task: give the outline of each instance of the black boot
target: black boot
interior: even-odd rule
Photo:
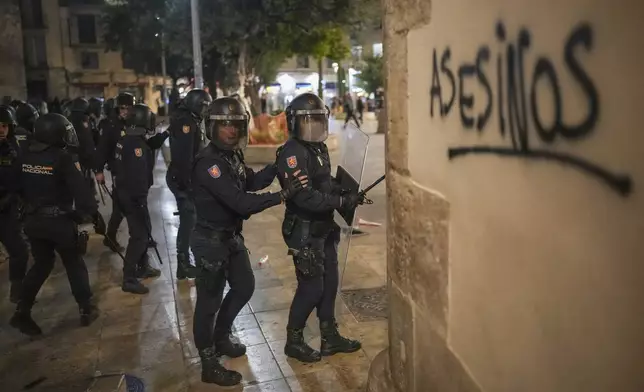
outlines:
[[[138,265],[137,268],[136,274],[137,278],[142,279],[158,277],[161,275],[161,271],[159,269],[155,268],[150,265],[148,260],[147,260]]]
[[[197,274],[196,268],[190,264],[190,258],[183,255],[177,255],[177,259],[178,263],[177,267],[176,276],[177,280],[190,279],[195,279]]]
[[[96,306],[88,302],[83,304],[79,305],[80,321],[81,326],[88,326],[97,319],[99,315],[98,310]]]
[[[201,377],[202,382],[214,384],[221,386],[234,386],[240,383],[242,378],[241,374],[235,371],[224,368],[220,363],[217,357],[214,349],[206,349],[199,352],[201,359],[202,372]]]
[[[22,291],[22,280],[11,281],[10,296],[10,302],[16,304],[18,303],[20,299],[20,295]]]
[[[246,346],[243,344],[234,336],[229,331],[225,333],[218,334],[216,330],[215,335],[215,347],[217,355],[224,355],[229,357],[234,358],[240,357],[246,354]]]
[[[361,347],[361,343],[358,341],[346,338],[340,335],[334,319],[329,321],[320,321],[321,343],[321,347],[320,351],[323,356],[329,356],[338,353],[350,353],[358,351]]]
[[[128,279],[123,281],[122,287],[122,291],[135,294],[145,294],[149,293],[149,289],[142,284],[142,283],[135,279]]]
[[[126,249],[117,242],[115,235],[114,237],[110,236],[105,236],[104,241],[103,239],[103,244],[107,247],[113,252],[115,253],[120,252],[122,252]]]
[[[287,329],[287,340],[284,349],[284,353],[289,357],[294,358],[302,362],[310,363],[313,362],[317,362],[321,360],[320,352],[315,350],[304,341],[303,333],[303,329]]]
[[[26,335],[33,336],[41,335],[42,331],[40,327],[34,321],[31,316],[31,309],[18,305],[18,308],[10,320],[10,324],[11,326],[20,330],[20,332]]]

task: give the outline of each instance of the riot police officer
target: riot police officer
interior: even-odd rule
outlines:
[[[39,115],[38,111],[31,104],[25,103],[19,103],[16,109],[16,116],[17,126],[15,130],[16,139],[21,149],[26,143],[32,134],[35,121],[38,119]]]
[[[158,277],[161,271],[150,266],[147,251],[151,231],[149,215],[147,208],[147,195],[153,181],[153,172],[155,157],[144,136],[154,131],[153,115],[147,105],[141,104],[135,104],[129,110],[126,120],[125,134],[116,145],[114,162],[116,170],[119,174],[116,178],[116,195],[119,205],[127,220],[130,237],[128,243],[124,261],[122,291],[138,294],[145,294],[149,292],[148,288],[139,282],[138,278]]]
[[[106,127],[108,123],[119,117],[115,114],[115,98],[110,98],[105,100],[102,107],[102,113],[103,115],[98,124],[99,133],[102,134],[102,130]]]
[[[95,154],[95,147],[90,126],[89,111],[90,104],[86,99],[79,97],[71,101],[70,112],[68,119],[74,127],[79,141],[78,154],[78,159],[88,184],[91,184],[91,172],[94,166]]]
[[[193,328],[195,343],[202,359],[202,382],[228,386],[239,384],[241,377],[239,373],[225,369],[217,360],[218,355],[237,357],[244,355],[246,351],[245,346],[231,339],[231,329],[234,319],[252,296],[254,289],[254,278],[247,249],[242,235],[242,221],[255,214],[289,199],[305,186],[308,180],[296,172],[284,180],[284,189],[277,193],[250,194],[271,184],[276,174],[276,168],[273,163],[257,173],[245,166],[241,150],[248,144],[248,129],[249,117],[240,102],[228,96],[214,101],[210,107],[207,133],[210,143],[196,156],[192,172],[192,186],[196,211],[196,223],[191,240],[191,246],[195,255],[198,272],[196,281],[197,297]],[[226,280],[231,288],[225,298],[221,301]],[[215,317],[219,309],[216,324]]]
[[[170,121],[169,129],[170,135],[171,161],[167,173],[166,181],[169,188],[175,196],[180,220],[177,236],[177,259],[178,263],[176,275],[177,279],[195,278],[195,271],[190,262],[190,236],[194,226],[195,214],[194,203],[190,196],[191,186],[190,182],[191,178],[190,174],[194,158],[200,150],[203,136],[203,120],[212,99],[208,93],[200,89],[194,89],[188,93]]]
[[[278,153],[278,169],[280,178],[298,171],[309,176],[313,184],[287,202],[282,233],[294,261],[298,286],[291,306],[287,328],[287,340],[284,351],[286,355],[304,362],[320,361],[322,355],[332,355],[339,352],[354,352],[361,348],[360,342],[342,337],[339,333],[334,319],[335,303],[338,281],[337,247],[340,235],[339,227],[333,221],[334,210],[340,208],[352,208],[364,201],[356,194],[341,195],[339,187],[332,177],[329,154],[324,142],[328,135],[328,109],[320,98],[311,93],[304,93],[294,98],[286,109],[287,123],[290,138]],[[315,307],[320,321],[321,341],[320,353],[304,342],[303,332],[307,319]]]
[[[101,129],[101,136],[97,150],[95,167],[96,175],[96,180],[100,183],[104,183],[104,178],[103,171],[106,163],[111,172],[112,176],[113,187],[112,194],[118,194],[114,188],[117,181],[115,179],[119,174],[114,164],[114,153],[117,142],[124,134],[125,124],[126,118],[129,110],[135,103],[135,99],[133,95],[129,93],[120,93],[115,100],[116,107],[112,114],[108,114],[107,120],[103,125]],[[113,251],[122,250],[123,248],[117,241],[116,237],[118,229],[123,219],[123,215],[119,207],[118,203],[113,203],[112,210],[106,233],[106,238],[102,243]]]
[[[26,215],[24,231],[30,242],[34,263],[23,281],[23,287],[17,309],[10,322],[13,327],[28,335],[38,335],[43,332],[31,317],[31,310],[38,292],[52,271],[55,260],[55,252],[59,254],[65,267],[73,294],[79,306],[81,325],[89,325],[96,317],[96,309],[90,302],[92,296],[87,269],[82,256],[86,250],[88,235],[78,224],[90,223],[97,212],[97,204],[85,183],[80,168],[80,164],[68,148],[78,147],[78,140],[72,124],[62,115],[52,113],[41,116],[36,122],[33,136],[26,151],[22,152],[21,161],[22,165],[20,177],[21,191],[25,207]]]
[[[95,146],[99,146],[98,145],[100,134],[99,127],[99,123],[102,113],[103,108],[103,104],[101,100],[95,97],[93,97],[88,100],[89,102],[88,114],[89,118],[89,123],[92,135],[93,141]]]
[[[18,205],[17,194],[20,169],[19,160],[19,148],[14,133],[16,125],[15,112],[11,106],[0,106],[0,222],[0,241],[6,249],[9,255],[9,278],[11,283],[10,294],[10,301],[14,303],[18,302],[23,280],[26,272],[28,259],[28,251],[26,243],[21,235],[22,229],[18,217]]]

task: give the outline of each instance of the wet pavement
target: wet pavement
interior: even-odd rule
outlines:
[[[8,302],[7,262],[0,264],[0,380],[2,391],[114,391],[122,372],[142,379],[147,392],[171,392],[232,390],[201,383],[199,357],[192,338],[192,319],[196,293],[192,281],[175,281],[176,258],[175,239],[179,219],[172,214],[176,210],[175,199],[165,185],[165,166],[160,157],[155,172],[156,185],[150,191],[149,204],[153,225],[153,234],[164,262],[161,277],[144,281],[152,291],[144,297],[123,293],[120,288],[122,262],[118,256],[106,250],[100,237],[92,235],[86,260],[96,301],[102,315],[89,327],[79,327],[77,309],[60,261],[39,295],[32,316],[43,327],[44,335],[37,339],[29,339],[7,325],[15,307]],[[364,391],[370,360],[387,345],[387,320],[361,321],[338,299],[338,319],[342,333],[362,341],[363,349],[356,353],[335,355],[315,364],[303,364],[285,357],[283,351],[288,310],[297,283],[280,232],[283,207],[279,206],[254,216],[245,223],[244,232],[255,270],[256,288],[254,296],[236,320],[234,332],[248,348],[247,355],[236,359],[223,359],[225,365],[243,374],[243,384],[234,390],[271,392],[302,391],[350,392]],[[359,208],[358,217],[382,223],[382,227],[361,227],[368,235],[353,238],[342,289],[376,288],[385,285],[385,189],[383,183],[370,194],[375,204]],[[384,172],[384,136],[373,135],[363,183],[368,184]],[[309,320],[305,335],[312,346],[319,347],[319,330],[314,313]],[[120,243],[127,243],[127,227],[124,221],[119,233]],[[367,121],[364,128],[369,132],[375,132],[375,122]],[[331,129],[341,133],[341,124],[333,123]],[[101,207],[104,217],[109,217],[109,207]],[[258,261],[268,255],[268,262],[260,266]],[[337,162],[339,155],[336,151],[331,158]],[[98,373],[107,377],[93,380]]]

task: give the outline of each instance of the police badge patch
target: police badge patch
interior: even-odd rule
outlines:
[[[188,125],[184,125],[182,129],[183,133],[188,134],[190,131],[190,126]]]
[[[142,154],[142,149],[140,148],[136,148],[134,151],[136,156],[139,157],[140,157],[144,154]]]
[[[212,165],[208,170],[209,173],[212,178],[219,178],[221,175],[220,169],[219,169],[218,165]]]
[[[291,156],[286,159],[287,165],[289,168],[293,169],[297,167],[297,160],[296,156]]]

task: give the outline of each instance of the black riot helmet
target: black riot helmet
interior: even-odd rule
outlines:
[[[329,110],[318,96],[312,93],[304,93],[295,97],[285,110],[287,120],[287,124],[290,137],[307,142],[324,142],[328,136],[328,126]]]
[[[154,115],[151,110],[147,105],[143,104],[135,104],[129,109],[127,118],[126,119],[126,126],[130,127],[143,128],[149,133],[153,132],[155,128],[154,120],[155,121]]]
[[[97,98],[93,97],[88,100],[89,105],[88,110],[88,114],[94,115],[97,119],[101,116],[103,104],[101,100]]]
[[[27,103],[23,103],[16,108],[16,119],[19,126],[30,132],[34,131],[33,130],[35,121],[39,118],[39,114],[35,107]]]
[[[61,107],[62,109],[62,113],[65,117],[69,117],[69,116],[71,113],[71,109],[72,101],[70,100],[68,100],[64,102]]]
[[[201,119],[207,116],[208,108],[213,101],[211,95],[204,90],[200,89],[194,89],[189,91],[185,97],[182,102],[183,106],[187,109],[194,115]]]
[[[248,144],[248,128],[250,116],[240,101],[232,97],[224,97],[214,100],[209,107],[206,128],[206,134],[212,143],[218,147],[225,150],[231,150],[244,149]]]
[[[106,100],[105,101],[103,105],[103,113],[106,117],[109,116],[114,113],[115,106],[116,102],[115,98],[110,98]]]
[[[117,95],[116,100],[116,106],[120,107],[125,106],[133,106],[135,103],[135,97],[131,93],[125,92]]]
[[[19,100],[12,100],[9,105],[15,109],[16,109],[21,105],[26,103],[25,101]]]
[[[76,148],[79,144],[75,130],[72,124],[62,115],[55,113],[49,113],[42,116],[35,122],[33,139],[47,145],[59,147],[63,148],[68,147]]]
[[[0,123],[7,124],[11,126],[15,126],[17,125],[16,116],[16,112],[14,108],[8,105],[1,105],[0,108]]]
[[[73,112],[77,112],[85,114],[88,114],[89,104],[88,100],[85,100],[87,99],[81,97],[77,97],[71,101],[70,107],[70,111]]]
[[[0,124],[4,124],[8,126],[8,133],[4,136],[8,138],[12,136],[16,125],[16,119],[15,110],[13,107],[6,105],[0,105]]]

